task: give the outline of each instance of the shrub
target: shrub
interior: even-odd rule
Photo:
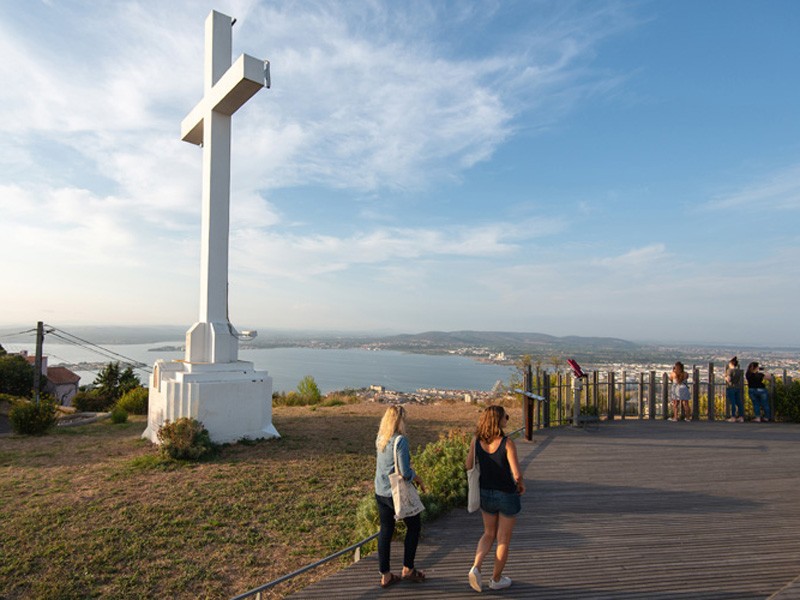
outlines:
[[[99,389],[78,392],[73,399],[72,404],[79,412],[106,412],[113,406],[114,402],[113,398],[104,394]]]
[[[18,434],[31,435],[42,435],[55,425],[56,421],[56,414],[55,403],[51,401],[41,400],[38,404],[27,401],[17,401],[12,408],[9,415],[9,419],[13,429]]]
[[[784,385],[783,381],[777,381],[775,388],[775,407],[776,417],[782,420],[787,421],[800,422],[800,381],[796,380]]]
[[[128,418],[128,413],[123,407],[122,409],[119,405],[115,405],[111,412],[111,419],[112,423],[119,424],[127,422]]]
[[[471,438],[466,432],[451,430],[434,442],[427,445],[413,457],[412,464],[426,485],[427,493],[421,496],[426,508],[426,518],[431,519],[456,506],[466,506],[467,492],[467,480],[464,466]]]
[[[307,374],[299,383],[297,387],[297,392],[306,402],[306,404],[318,404],[321,399],[321,393],[315,379],[311,376]]]
[[[122,395],[116,405],[131,414],[144,415],[148,414],[148,407],[149,389],[142,387],[136,387]]]
[[[180,460],[197,460],[211,455],[216,451],[216,447],[211,441],[207,429],[196,419],[184,417],[172,422],[167,421],[158,430],[157,436],[161,445],[160,449],[163,455]]]
[[[291,391],[287,393],[281,392],[273,394],[273,406],[309,406],[307,405],[317,404],[307,397],[301,395],[295,391]]]

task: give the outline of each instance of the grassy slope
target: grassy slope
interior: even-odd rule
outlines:
[[[104,597],[147,598],[225,598],[260,585],[350,544],[356,504],[371,489],[374,472],[374,437],[385,406],[360,404],[327,408],[276,407],[273,419],[282,439],[226,447],[216,460],[198,464],[164,465],[151,445],[141,440],[144,418],[120,426],[105,422],[64,430],[39,438],[3,436],[0,443],[0,598],[81,598]],[[409,437],[414,447],[428,443],[450,428],[472,430],[479,408],[462,403],[409,407]],[[279,597],[342,565],[336,562],[279,587],[273,597]],[[519,412],[512,411],[512,426],[519,426]]]

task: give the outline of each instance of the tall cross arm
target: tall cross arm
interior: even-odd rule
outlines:
[[[256,93],[261,89],[265,87],[269,88],[271,84],[270,80],[269,61],[263,61],[243,53],[184,119],[181,124],[181,139],[199,146],[203,141],[204,118],[208,112],[213,111],[230,116],[243,105]]]

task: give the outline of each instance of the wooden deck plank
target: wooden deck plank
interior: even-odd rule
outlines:
[[[577,599],[749,599],[800,600],[800,425],[709,422],[682,423],[628,420],[602,424],[596,432],[562,428],[537,433],[534,443],[518,442],[528,489],[516,527],[505,572],[515,581],[510,589],[497,592],[485,589],[484,594],[506,598]],[[327,600],[369,598],[467,598],[474,596],[466,577],[481,530],[481,516],[457,510],[424,528],[416,565],[429,573],[425,584],[401,583],[385,591],[378,588],[377,557],[373,555],[290,596],[294,600],[323,598]],[[402,563],[402,543],[393,544],[392,565],[397,572]],[[486,581],[491,573],[492,559],[487,558],[483,570]]]

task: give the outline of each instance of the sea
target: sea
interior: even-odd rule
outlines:
[[[267,371],[273,380],[273,391],[293,391],[302,379],[309,375],[313,377],[322,393],[380,385],[387,389],[402,392],[412,392],[422,389],[471,390],[490,391],[499,381],[507,384],[514,370],[511,366],[480,362],[461,355],[427,355],[384,350],[348,349],[290,348],[239,348],[239,360],[252,362],[257,370]],[[140,363],[148,366],[134,370],[144,385],[148,384],[149,372],[157,359],[172,360],[183,359],[183,340],[148,344],[114,344],[101,346],[105,352],[69,344],[52,343],[46,339],[43,349],[49,366],[87,364],[93,364],[92,369],[82,370],[70,367],[81,377],[81,385],[91,384],[104,364],[113,361]],[[32,356],[35,349],[30,344],[4,343],[4,348],[9,352],[28,351]]]

